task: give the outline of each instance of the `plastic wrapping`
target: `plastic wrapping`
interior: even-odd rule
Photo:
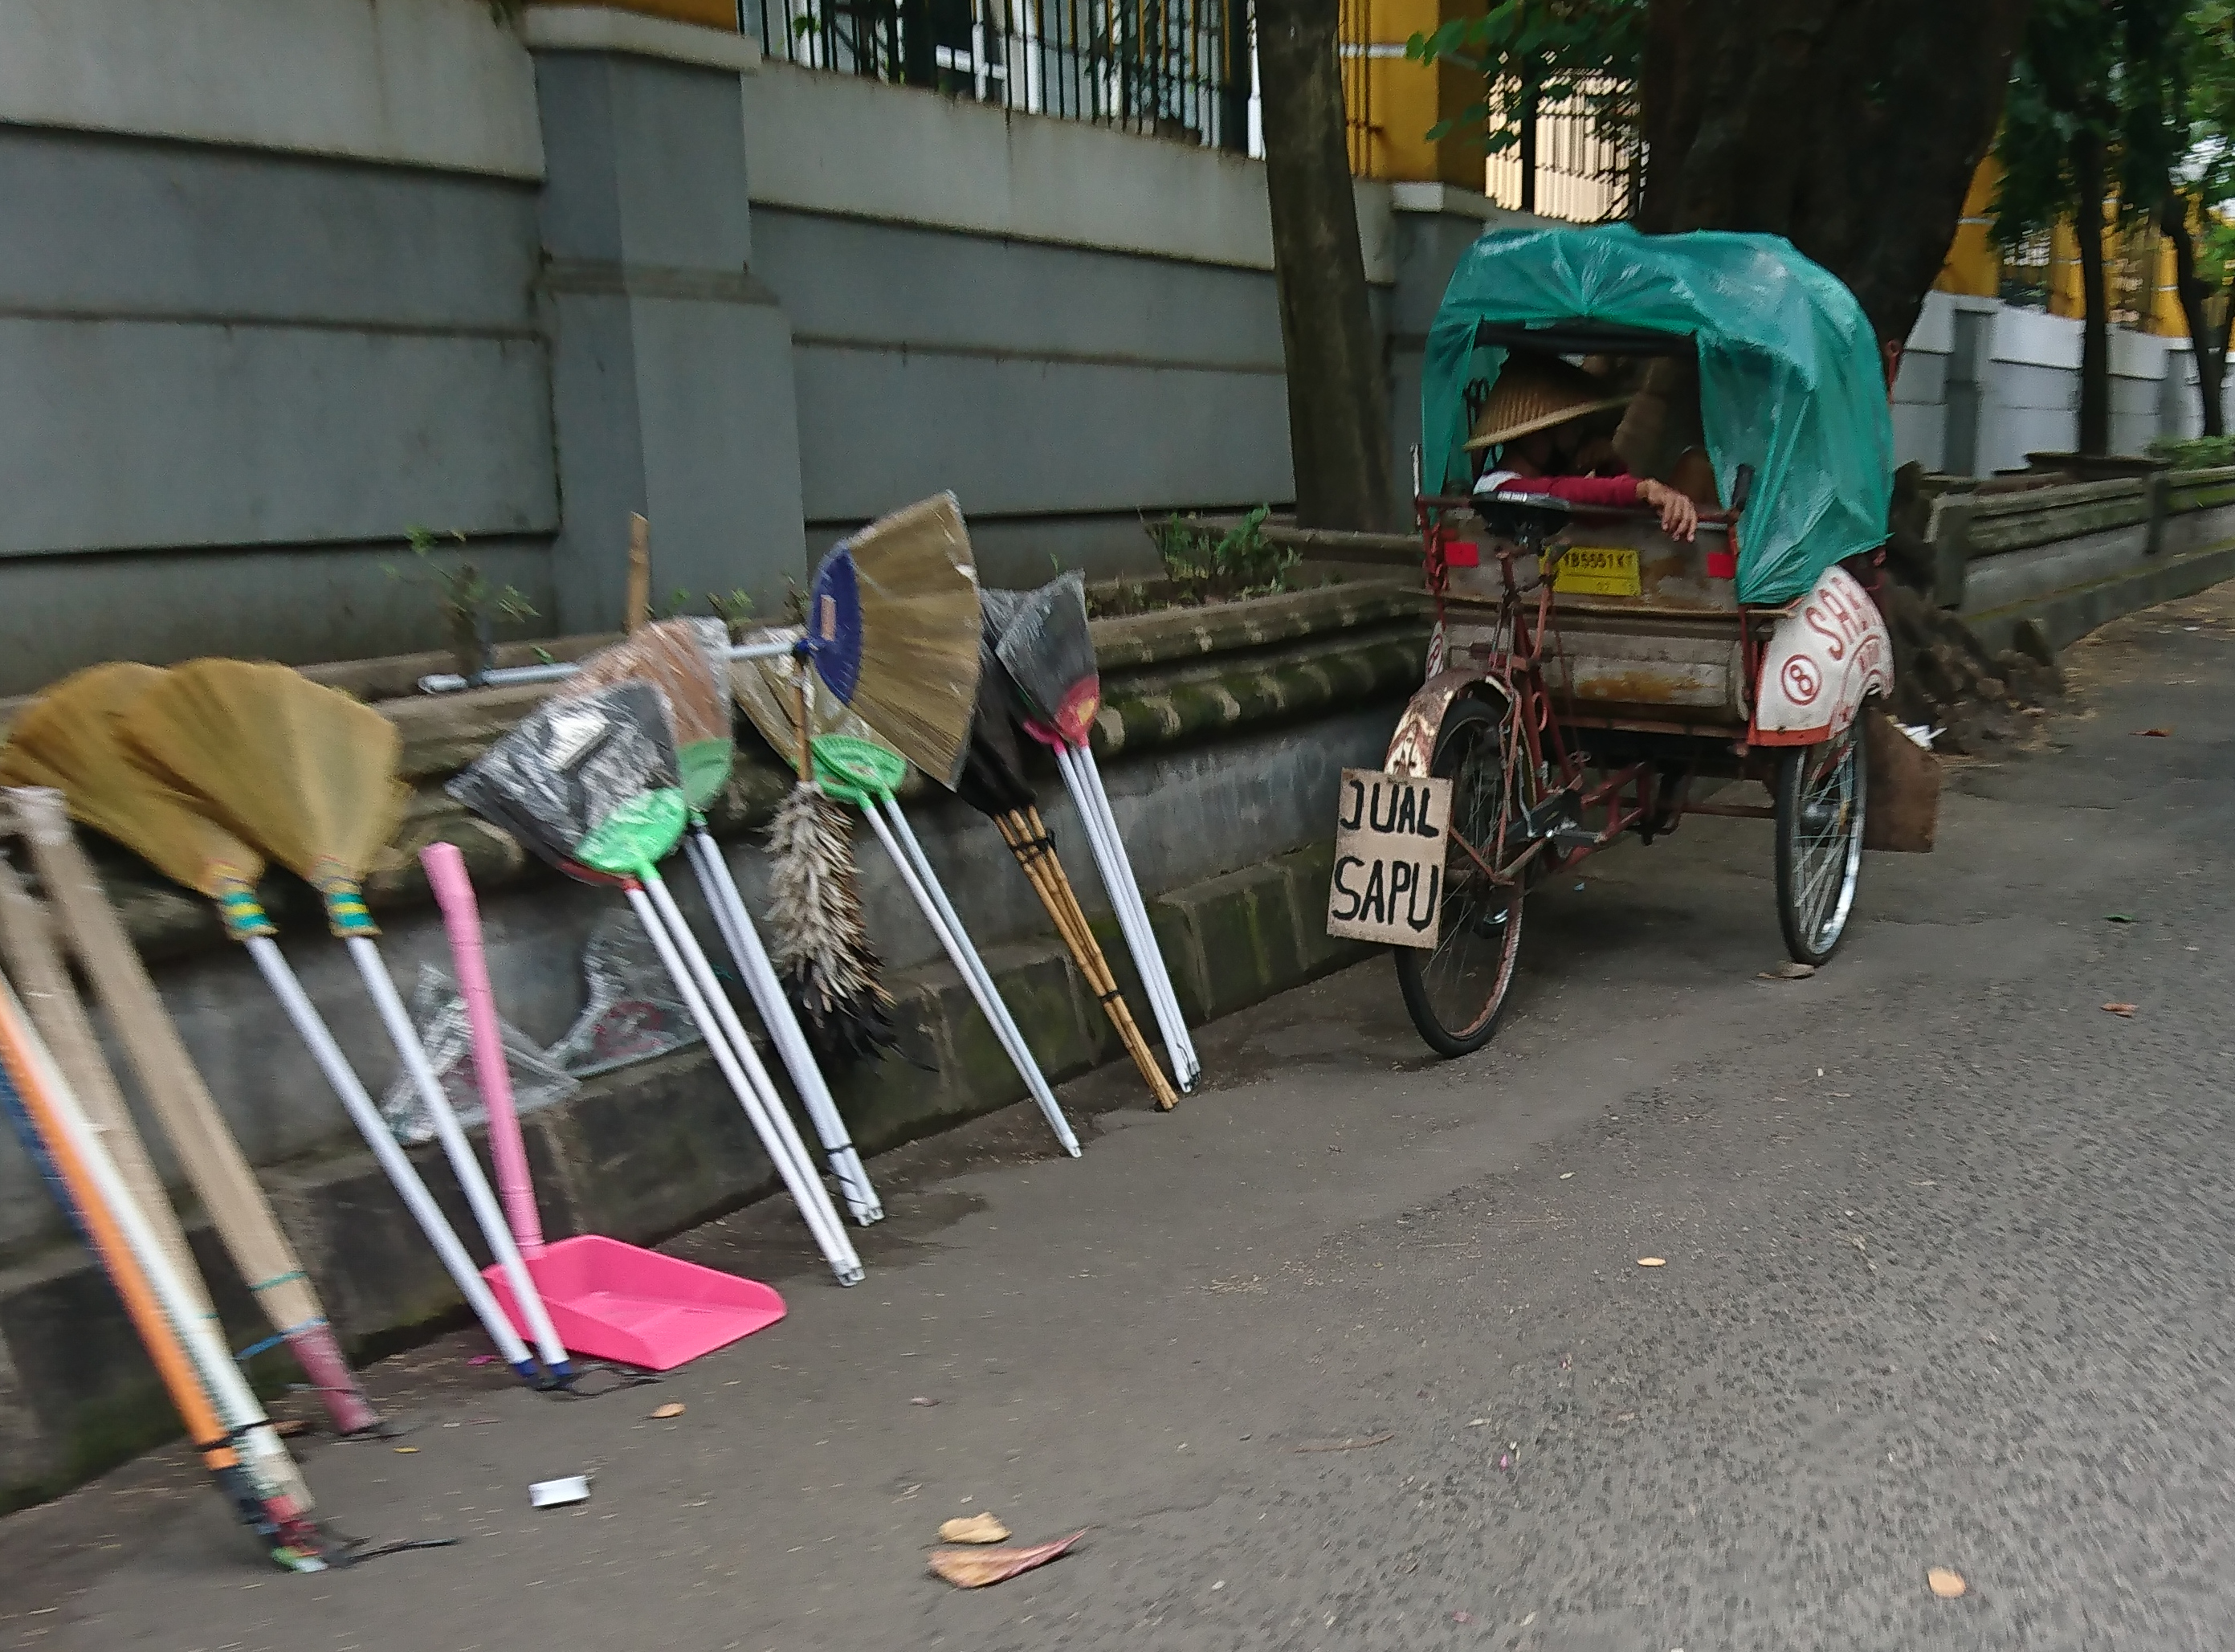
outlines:
[[[654,947],[632,914],[624,911],[610,914],[593,930],[585,947],[583,965],[586,994],[584,1007],[565,1035],[545,1053],[547,1060],[578,1079],[704,1040]]]
[[[1045,740],[1049,731],[1074,750],[1085,744],[1100,707],[1100,685],[1086,608],[1083,576],[1074,570],[1026,594],[1005,620],[994,652],[1014,680],[1036,737]]]
[[[576,861],[586,842],[607,821],[650,792],[679,790],[680,782],[666,698],[652,685],[632,678],[583,695],[546,702],[450,783],[448,791],[466,807],[510,833],[537,855],[575,875],[581,874]]]
[[[676,740],[678,765],[686,803],[693,811],[703,811],[718,798],[728,780],[734,757],[730,699],[726,626],[718,620],[684,618],[649,624],[621,641],[587,658],[567,685],[569,698],[624,681],[637,680],[654,685],[665,698]]]
[[[461,1124],[471,1130],[487,1123],[487,1108],[474,1065],[471,1031],[463,1000],[456,983],[442,970],[423,963],[410,1003],[411,1021],[431,1067]],[[523,1114],[566,1098],[580,1087],[576,1079],[508,1021],[499,1021],[516,1111]],[[409,1074],[399,1074],[381,1099],[381,1112],[398,1141],[409,1145],[433,1139],[436,1129]]]
[[[941,494],[879,520],[830,550],[818,567],[809,596],[805,650],[831,692],[910,763],[944,784],[953,784],[963,761],[976,694],[980,609],[974,558],[958,503],[952,494]]]
[[[1586,320],[1693,336],[1698,347],[1704,429],[1719,487],[1727,499],[1740,465],[1755,473],[1739,538],[1738,595],[1742,603],[1779,603],[1806,594],[1825,568],[1885,541],[1892,466],[1891,417],[1878,344],[1858,302],[1838,279],[1775,236],[1707,232],[1648,238],[1625,226],[1490,231],[1459,259],[1429,335],[1422,386],[1424,477],[1435,492],[1461,471],[1470,384],[1493,384],[1506,352],[1475,343],[1482,321],[1527,326]]]

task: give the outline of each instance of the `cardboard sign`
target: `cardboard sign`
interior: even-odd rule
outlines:
[[[1340,938],[1429,949],[1437,946],[1445,872],[1445,844],[1452,786],[1449,779],[1397,776],[1373,770],[1345,770],[1338,810],[1336,855],[1329,898],[1327,933]]]

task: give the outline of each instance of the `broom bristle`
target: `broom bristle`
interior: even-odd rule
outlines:
[[[1084,744],[1100,707],[1098,672],[1085,604],[1083,576],[1073,571],[1032,592],[1005,628],[997,646],[998,659],[1012,675],[1032,718],[1075,747]]]
[[[1025,777],[1011,709],[1016,690],[1007,672],[987,646],[984,651],[976,711],[964,767],[953,789],[967,805],[994,819],[1033,805],[1037,797]]]
[[[205,659],[174,668],[119,716],[124,742],[140,758],[213,804],[224,823],[318,888],[338,934],[374,934],[359,886],[368,869],[401,823],[410,794],[397,776],[402,743],[393,725],[379,713],[285,666]]]
[[[567,680],[565,692],[571,698],[615,683],[633,679],[651,683],[664,694],[672,720],[683,789],[691,808],[702,810],[712,803],[726,783],[734,757],[728,687],[727,630],[719,620],[676,619],[647,625],[622,641],[589,657]]]
[[[798,662],[789,656],[738,661],[731,675],[737,701],[754,727],[790,768],[796,763]],[[863,719],[846,706],[817,675],[809,672],[806,682],[811,740],[839,735],[888,745]],[[748,641],[796,640],[798,629],[769,629],[749,637]]]
[[[826,638],[838,610],[851,605],[858,626],[858,659],[850,677],[825,675],[838,697],[903,757],[942,783],[953,784],[967,748],[979,668],[980,598],[973,556],[958,505],[952,495],[942,494],[881,519],[831,551],[816,574],[808,625],[815,638]]]
[[[0,784],[48,787],[62,792],[72,817],[126,847],[168,878],[219,901],[229,928],[238,936],[272,933],[253,894],[265,869],[264,856],[209,816],[200,800],[139,763],[121,738],[120,716],[163,682],[167,672],[146,665],[121,662],[91,667],[67,678],[40,696],[17,719],[7,746],[0,749]]]
[[[768,836],[772,863],[768,910],[772,962],[819,1055],[829,1060],[875,1056],[894,1042],[889,997],[876,977],[878,960],[868,941],[855,877],[848,810],[811,786],[793,787],[777,812]]]

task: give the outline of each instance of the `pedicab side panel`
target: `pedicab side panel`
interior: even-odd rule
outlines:
[[[1805,601],[1796,605],[1779,621],[1764,654],[1748,744],[1767,746],[1811,745],[1837,737],[1852,726],[1868,696],[1890,694],[1893,681],[1891,638],[1875,603],[1854,577],[1837,567],[1825,570]]]

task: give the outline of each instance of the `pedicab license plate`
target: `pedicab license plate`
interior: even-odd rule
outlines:
[[[1452,783],[1448,779],[1399,776],[1374,770],[1348,770],[1342,772],[1334,874],[1331,882],[1327,928],[1330,936],[1432,950],[1438,942]]]
[[[1570,547],[1560,558],[1555,571],[1554,589],[1557,593],[1630,597],[1641,594],[1639,552],[1635,548]]]

